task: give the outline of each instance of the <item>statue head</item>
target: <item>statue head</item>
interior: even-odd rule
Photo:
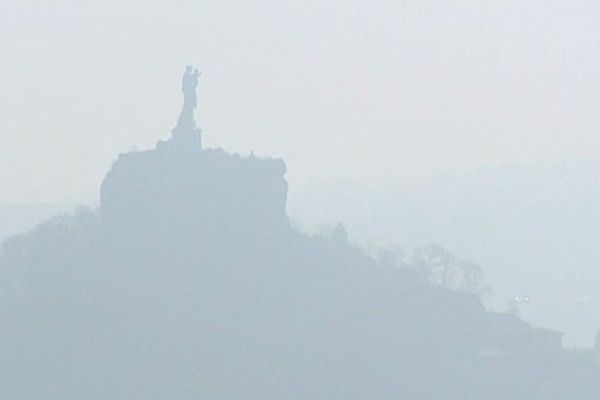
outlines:
[[[200,75],[199,70],[190,65],[187,65],[183,76],[182,83],[182,87],[184,94],[189,94],[196,89],[198,83],[198,79]]]

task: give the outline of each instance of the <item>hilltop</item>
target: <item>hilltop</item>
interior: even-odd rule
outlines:
[[[163,399],[399,399],[480,399],[492,394],[506,398],[558,399],[579,389],[581,398],[593,398],[593,360],[573,358],[560,349],[560,333],[533,328],[513,315],[487,313],[476,294],[434,284],[416,268],[377,262],[349,243],[341,230],[332,238],[306,235],[292,228],[286,214],[287,185],[283,160],[229,154],[222,150],[204,148],[193,115],[196,105],[195,90],[198,74],[188,68],[183,78],[184,106],[171,140],[159,142],[154,149],[120,155],[102,182],[100,210],[81,209],[78,213],[49,220],[30,233],[5,241],[0,264],[3,277],[0,284],[0,346],[4,355],[0,367],[8,385],[0,387],[2,398]],[[435,252],[426,266],[436,268]]]

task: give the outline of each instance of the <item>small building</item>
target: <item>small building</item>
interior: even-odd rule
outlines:
[[[479,352],[481,356],[494,358],[533,355],[552,355],[559,354],[562,350],[562,332],[532,326],[515,315],[506,313],[488,313],[483,345]]]

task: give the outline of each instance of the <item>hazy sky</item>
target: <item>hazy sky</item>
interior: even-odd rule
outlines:
[[[499,302],[525,292],[533,297],[529,320],[568,332],[567,342],[589,344],[600,321],[597,317],[598,250],[595,242],[600,221],[599,139],[600,113],[600,2],[593,0],[441,0],[163,1],[0,1],[0,203],[98,203],[100,181],[120,152],[153,147],[158,140],[169,138],[181,106],[180,80],[185,64],[195,64],[204,72],[198,89],[199,103],[198,118],[206,145],[231,151],[286,158],[290,187],[290,213],[302,228],[342,220],[350,229],[351,237],[407,245],[436,241],[481,264]],[[14,215],[13,227],[14,232],[24,228],[24,218]],[[438,184],[452,174],[463,177],[448,180],[450,188]],[[5,215],[15,214],[14,208],[6,208]],[[580,299],[594,298],[582,307]]]
[[[551,0],[535,1],[417,0],[219,1],[213,0],[166,2],[128,1],[2,1],[0,5],[0,88],[0,199],[5,202],[38,201],[97,202],[99,182],[119,152],[150,147],[169,136],[181,104],[180,79],[185,63],[193,63],[203,71],[199,92],[199,118],[206,144],[244,153],[285,157],[292,190],[300,190],[308,181],[333,179],[378,180],[387,183],[410,181],[437,172],[508,162],[549,162],[595,156],[600,150],[598,135],[600,74],[599,39],[600,2],[595,1]]]

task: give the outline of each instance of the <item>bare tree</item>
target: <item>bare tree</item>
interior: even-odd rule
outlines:
[[[489,288],[483,284],[483,272],[481,268],[478,264],[472,262],[459,260],[443,247],[436,244],[432,244],[416,249],[413,253],[408,265],[416,271],[428,282],[434,285],[453,290],[459,290],[481,296],[489,292]]]
[[[409,264],[427,281],[432,284],[447,288],[453,288],[453,280],[456,274],[454,257],[443,247],[435,244],[430,244],[414,251]]]

